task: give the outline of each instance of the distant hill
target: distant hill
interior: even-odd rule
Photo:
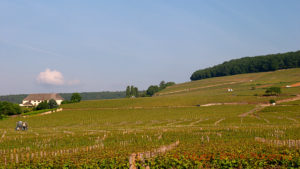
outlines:
[[[204,79],[214,77],[218,77],[232,75],[248,73],[261,72],[273,71],[281,69],[296,68],[300,67],[300,50],[295,52],[281,53],[277,54],[273,54],[261,56],[250,57],[246,57],[238,59],[231,60],[215,66],[208,68],[199,70],[194,72],[190,78],[192,81]]]
[[[120,91],[112,92],[107,91],[103,92],[84,92],[79,94],[82,96],[82,100],[94,100],[109,99],[124,98],[126,94],[125,91]],[[19,95],[12,95],[0,96],[0,101],[6,101],[14,103],[22,103],[22,100],[29,94],[21,94]],[[69,100],[71,97],[72,93],[60,93],[60,94],[65,100]]]

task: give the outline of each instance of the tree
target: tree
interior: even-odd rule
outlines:
[[[170,86],[175,85],[175,82],[167,82],[165,85],[165,87],[169,87]]]
[[[126,91],[126,97],[130,97],[130,86],[127,86]]]
[[[71,102],[76,103],[76,102],[80,102],[82,98],[79,93],[73,93],[71,97]]]
[[[156,85],[153,85],[149,86],[149,87],[146,92],[146,93],[148,96],[152,96],[157,92],[159,91],[159,87]]]
[[[265,91],[266,95],[277,95],[281,94],[281,88],[279,87],[271,87],[269,88]]]
[[[22,113],[22,111],[21,107],[17,104],[15,104],[8,102],[5,101],[3,102],[0,101],[0,116],[2,117],[7,115],[11,115],[20,114]]]
[[[48,104],[50,109],[57,108],[58,106],[57,102],[53,99],[49,100]]]
[[[131,85],[132,86],[127,86],[126,91],[126,97],[133,97],[131,96],[139,97],[139,95],[138,88]]]
[[[134,96],[134,86],[132,84],[130,87],[130,96]]]
[[[39,102],[38,106],[34,109],[38,110],[49,109],[49,105],[46,100],[44,102],[43,100],[40,104]]]
[[[166,85],[165,81],[161,81],[159,85],[159,89],[161,90],[165,88],[166,86]]]
[[[134,88],[133,96],[138,97],[139,91],[138,93],[138,89],[139,88],[135,87]]]

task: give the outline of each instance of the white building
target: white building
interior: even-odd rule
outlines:
[[[43,101],[48,101],[52,99],[54,99],[59,106],[64,99],[58,94],[56,93],[52,93],[50,94],[31,94],[26,97],[23,101],[21,105],[20,103],[20,106],[31,107],[36,106]]]

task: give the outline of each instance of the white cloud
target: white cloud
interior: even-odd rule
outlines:
[[[81,82],[79,80],[75,80],[67,81],[65,80],[63,74],[60,72],[56,70],[47,69],[43,72],[40,72],[37,78],[37,82],[41,84],[54,85],[58,86],[67,85],[77,85]]]
[[[37,78],[38,83],[42,84],[55,85],[64,85],[65,81],[64,83],[64,78],[61,72],[54,70],[53,71],[49,69],[47,69],[43,72],[40,72]]]

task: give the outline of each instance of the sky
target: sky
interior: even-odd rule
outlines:
[[[127,85],[137,86],[141,90],[146,89],[150,85],[159,84],[161,80],[179,83],[188,81],[194,71],[222,63],[227,60],[244,57],[300,50],[300,0],[294,0],[202,0],[108,0],[91,0],[85,1],[65,0],[38,1],[34,0],[0,0],[0,95],[59,92],[79,92],[118,91],[125,90]]]

